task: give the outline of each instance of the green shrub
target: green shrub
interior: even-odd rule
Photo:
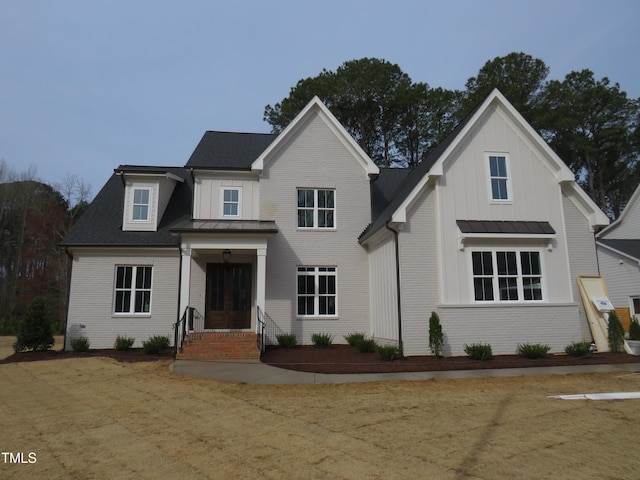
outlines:
[[[382,345],[377,347],[376,351],[379,359],[383,361],[391,361],[396,360],[399,356],[399,351],[398,347],[391,345]]]
[[[565,354],[576,357],[590,357],[593,355],[591,349],[591,343],[587,341],[580,342],[575,342],[568,345],[565,349]]]
[[[441,355],[444,339],[443,333],[438,314],[434,310],[431,314],[429,321],[429,348],[436,358],[439,358]]]
[[[489,344],[475,343],[477,344],[471,344],[469,345],[465,344],[464,349],[465,353],[473,360],[490,360],[493,358],[492,349]]]
[[[142,343],[143,351],[146,354],[154,354],[158,353],[162,350],[168,348],[170,344],[170,340],[167,336],[157,335],[150,338]]]
[[[319,348],[326,348],[331,346],[333,340],[333,336],[326,332],[321,333],[312,333],[311,338],[314,347]]]
[[[90,346],[90,340],[86,337],[77,337],[70,340],[70,345],[74,352],[85,352],[89,350]]]
[[[42,351],[50,349],[54,345],[55,341],[53,337],[52,324],[52,316],[47,303],[43,297],[36,297],[30,304],[25,317],[19,328],[16,341],[13,345],[14,352],[20,352],[26,350]]]
[[[121,351],[125,351],[130,349],[133,345],[135,342],[135,338],[130,338],[125,336],[123,337],[119,335],[118,335],[115,340],[114,345],[115,350]]]
[[[520,356],[531,359],[535,359],[544,358],[547,354],[550,349],[549,345],[537,344],[533,344],[525,343],[523,344],[518,344],[517,346],[516,353]]]
[[[630,340],[640,340],[640,321],[636,318],[635,317],[631,319],[629,330],[629,336]]]
[[[365,333],[355,332],[344,336],[344,338],[350,346],[355,347],[356,347],[359,342],[365,339]]]
[[[608,342],[610,351],[618,353],[623,351],[624,341],[624,329],[615,311],[611,311],[609,314],[608,325],[607,334],[608,332]]]
[[[377,345],[375,340],[372,338],[368,339],[364,338],[358,342],[355,346],[355,348],[358,353],[372,353],[376,352]]]
[[[294,348],[297,344],[297,336],[293,333],[285,333],[276,335],[277,343],[284,348]]]

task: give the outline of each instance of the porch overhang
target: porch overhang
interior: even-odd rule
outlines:
[[[272,234],[279,233],[275,221],[255,220],[185,220],[180,222],[169,230],[173,233],[194,233],[217,234],[233,233],[238,234]]]

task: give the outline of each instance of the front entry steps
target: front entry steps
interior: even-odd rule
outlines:
[[[177,355],[177,359],[182,360],[258,360],[260,357],[260,351],[257,345],[257,334],[252,332],[192,332],[185,337],[183,344]]]

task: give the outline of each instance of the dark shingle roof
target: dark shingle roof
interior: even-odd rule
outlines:
[[[555,231],[548,222],[544,221],[488,221],[466,220],[457,220],[456,222],[458,227],[462,233],[497,234],[532,234],[536,235],[555,234]]]
[[[251,165],[259,156],[273,141],[278,136],[276,134],[241,133],[207,131],[204,135],[192,154],[186,165],[187,168],[233,169],[249,169]]]
[[[170,201],[156,232],[138,231],[122,231],[124,188],[121,178],[114,173],[64,239],[60,246],[179,246],[179,239],[170,233],[170,227],[181,219],[190,218],[191,211],[192,183],[190,176],[184,168],[176,167],[161,169],[153,166],[153,170],[159,170],[183,178],[185,182],[177,182]]]
[[[372,219],[377,218],[397,193],[403,182],[411,171],[409,168],[380,168],[379,176],[371,183],[371,210]]]
[[[640,239],[604,239],[600,238],[596,241],[599,243],[606,246],[630,256],[640,261]]]

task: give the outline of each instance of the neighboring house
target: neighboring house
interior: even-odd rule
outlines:
[[[627,331],[630,319],[634,316],[640,319],[640,184],[636,189],[619,218],[597,234],[597,250],[600,273],[605,281],[610,299]]]
[[[546,343],[559,352],[570,342],[591,338],[578,291],[576,276],[598,274],[593,229],[609,224],[607,218],[575,183],[573,174],[496,89],[416,170],[378,169],[325,106],[315,97],[280,135],[207,132],[184,167],[120,166],[63,243],[73,258],[67,337],[88,336],[93,347],[111,347],[117,334],[135,337],[137,344],[156,333],[173,337],[176,320],[184,318],[188,335],[181,358],[238,358],[255,355],[261,319],[266,318],[268,341],[275,342],[274,332],[294,332],[300,343],[309,343],[313,332],[329,332],[339,344],[349,332],[363,332],[383,342],[402,344],[405,356],[428,354],[428,320],[432,311],[438,312],[445,333],[445,355],[462,355],[465,343],[491,343],[494,353],[513,353],[518,342]],[[182,341],[182,323],[178,323],[178,343]],[[251,345],[252,352],[244,352],[242,345]]]

